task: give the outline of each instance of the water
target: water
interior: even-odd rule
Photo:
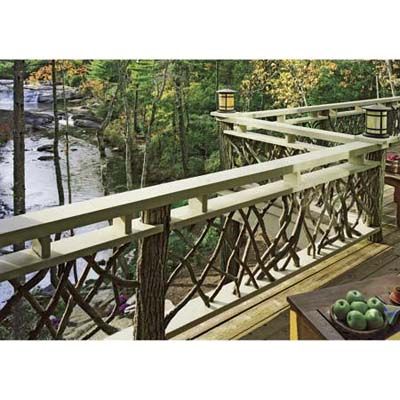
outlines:
[[[56,180],[54,160],[41,161],[37,158],[44,155],[51,155],[51,153],[37,151],[37,147],[48,144],[52,144],[52,138],[47,134],[42,132],[33,134],[25,139],[26,183],[26,206],[27,212],[58,205],[58,194],[56,186]],[[103,188],[101,182],[99,157],[97,147],[93,144],[81,138],[70,136],[70,161],[72,201],[77,202],[103,196]],[[0,201],[6,209],[13,209],[13,194],[12,190],[13,180],[13,142],[11,141],[0,147]],[[110,176],[121,178],[111,180],[111,191],[116,188],[121,187],[123,178],[123,160],[121,156],[108,150],[107,155],[109,160]],[[65,196],[67,204],[67,173],[65,151],[65,140],[60,137],[60,160]],[[11,286],[6,281],[0,284],[0,306],[13,292]],[[98,227],[105,226],[106,222],[94,226],[81,228],[76,231],[77,234]],[[49,283],[49,279],[44,279],[39,286],[46,287]]]
[[[43,104],[39,102],[39,92],[35,90],[31,89],[24,89],[24,104],[25,110],[40,110],[48,107],[48,105]],[[2,85],[0,81],[0,109],[5,110],[13,110],[13,92],[12,88],[8,85],[3,84]]]
[[[45,155],[52,155],[52,153],[36,151],[39,146],[53,144],[53,136],[45,132],[32,132],[25,139],[25,169],[26,191],[26,208],[27,212],[58,205],[58,194],[56,184],[54,160],[42,161],[38,157]],[[93,142],[94,136],[88,136],[84,138],[75,136],[70,135],[70,165],[72,202],[79,202],[104,195],[101,182],[99,156],[97,148]],[[13,201],[13,142],[9,141],[0,147],[0,219],[12,215]],[[110,192],[124,189],[124,167],[123,158],[107,149],[108,165],[110,176]],[[39,103],[39,92],[34,90],[25,88],[24,93],[25,110],[38,110],[52,112],[52,105]],[[0,109],[13,110],[13,92],[9,82],[0,81]],[[60,160],[65,198],[67,204],[67,175],[65,145],[65,139],[61,137],[59,146]],[[12,295],[12,288],[6,281],[0,284],[0,308],[4,301]],[[94,226],[81,228],[75,231],[77,234],[107,224],[103,223]],[[46,287],[49,283],[48,279],[44,279],[39,286]],[[73,120],[69,117],[69,126],[73,128]],[[61,120],[59,125],[64,126],[66,121]]]

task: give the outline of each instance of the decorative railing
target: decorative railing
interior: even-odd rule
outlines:
[[[161,339],[172,336],[194,320],[288,275],[333,254],[360,239],[379,234],[381,219],[380,194],[383,188],[382,152],[398,138],[379,140],[356,137],[343,133],[299,126],[284,122],[265,121],[237,113],[228,116],[216,113],[223,126],[222,155],[226,170],[215,173],[30,213],[0,221],[0,248],[25,242],[28,248],[0,256],[0,282],[8,281],[13,293],[0,310],[0,330],[20,338],[70,338],[72,331],[83,331],[77,337],[84,339],[117,333],[121,326],[133,324],[134,337],[138,339]],[[86,317],[84,329],[77,321],[77,310]],[[46,281],[53,290],[45,292],[37,287]],[[324,148],[318,141],[334,143],[334,147]],[[78,228],[101,224],[84,232]],[[101,295],[106,289],[110,295],[104,299]]]

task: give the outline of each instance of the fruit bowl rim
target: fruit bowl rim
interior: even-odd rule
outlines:
[[[343,322],[338,319],[333,310],[333,304],[330,308],[330,318],[334,325],[336,327],[343,332],[357,336],[361,338],[365,338],[382,333],[387,329],[389,325],[387,316],[385,312],[378,311],[383,315],[384,319],[384,326],[380,328],[371,330],[362,330],[364,331],[353,329],[348,326]]]

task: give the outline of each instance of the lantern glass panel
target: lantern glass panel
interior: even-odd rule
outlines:
[[[390,110],[390,108],[380,105],[374,105],[365,107],[366,114],[365,115],[365,128],[365,135],[371,137],[380,138],[384,138],[388,136],[388,113]]]
[[[234,106],[235,108],[235,99],[234,92],[230,90],[222,90],[218,92],[218,105],[219,111],[224,112],[233,112],[235,111]]]
[[[232,111],[234,108],[234,98],[233,94],[228,94],[226,97],[226,110],[228,111]]]
[[[220,93],[219,96],[219,108],[222,112],[223,111],[226,109],[226,95],[222,93]]]
[[[367,115],[367,127],[366,125],[367,131],[371,130],[375,133],[386,133],[387,125],[387,117],[386,113],[376,112],[369,111]]]

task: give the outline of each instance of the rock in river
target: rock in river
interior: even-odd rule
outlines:
[[[52,144],[44,144],[46,145],[42,145],[37,148],[37,151],[42,152],[53,152],[54,150],[54,149]]]
[[[54,159],[54,156],[47,155],[49,156],[42,156],[38,157],[38,160],[43,161],[49,161]]]
[[[81,128],[92,129],[96,129],[100,128],[100,123],[96,121],[87,119],[75,119],[74,124],[74,126]]]

